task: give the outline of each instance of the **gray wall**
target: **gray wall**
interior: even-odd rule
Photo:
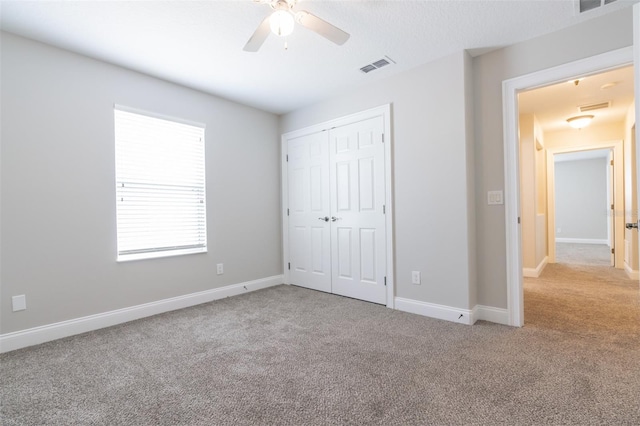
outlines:
[[[631,45],[633,28],[631,10],[628,8],[558,32],[496,50],[469,60],[464,54],[441,59],[388,79],[377,82],[283,116],[280,126],[283,132],[290,131],[385,103],[393,103],[394,168],[397,296],[463,308],[478,304],[502,308],[507,306],[505,219],[504,206],[487,206],[486,191],[505,188],[502,109],[502,84],[505,80]],[[423,270],[424,283],[421,287],[410,285],[410,270]],[[471,132],[466,128],[470,119],[474,123]],[[470,155],[474,164],[467,164]],[[473,108],[466,108],[471,101]]]
[[[284,115],[280,124],[284,133],[387,103],[392,103],[393,163],[395,201],[394,205],[395,223],[396,296],[432,303],[467,309],[475,305],[474,261],[475,257],[473,207],[475,196],[471,184],[473,177],[473,153],[469,151],[472,139],[471,96],[470,80],[471,59],[462,52],[349,92],[339,97]],[[413,270],[422,272],[422,285],[411,285],[411,274]]]
[[[461,308],[471,308],[477,303],[506,309],[505,219],[503,206],[486,206],[486,191],[504,188],[502,101],[503,80],[632,45],[632,10],[628,8],[561,31],[471,58],[462,52],[285,115],[279,122],[276,116],[14,36],[2,33],[1,228],[1,334],[18,330],[282,273],[279,177],[279,130],[286,132],[387,103],[392,103],[393,162],[394,168],[397,296]],[[112,107],[115,103],[206,123],[209,254],[116,264],[115,226]],[[27,294],[27,311],[11,313],[10,297],[17,294]],[[410,285],[411,270],[422,270],[423,285]],[[215,263],[225,262],[225,276],[215,276]]]
[[[475,120],[475,185],[477,196],[477,206],[478,304],[503,308],[507,307],[505,217],[504,208],[496,209],[486,205],[486,194],[488,190],[504,188],[504,164],[502,102],[502,81],[628,46],[633,45],[633,26],[631,8],[625,9],[602,17],[593,19],[567,29],[494,51],[474,58]]]
[[[607,205],[607,158],[598,158],[596,159],[555,162],[555,218],[556,228],[560,228],[561,232],[556,232],[556,238],[589,239],[607,240],[608,236]]]
[[[1,33],[2,139],[1,154],[1,333],[5,333],[219,287],[225,285],[282,274],[278,116],[267,113],[5,33]],[[206,124],[206,146],[208,253],[152,260],[116,263],[116,244],[113,107],[115,103]],[[27,311],[12,313],[11,295],[27,294]],[[225,262],[225,275],[216,276],[217,262]]]

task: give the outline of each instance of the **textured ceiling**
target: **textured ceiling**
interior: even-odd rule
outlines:
[[[595,115],[591,125],[603,125],[623,122],[630,106],[634,99],[634,81],[633,66],[626,67],[586,77],[580,80],[577,86],[572,82],[564,82],[525,92],[519,94],[519,113],[534,113],[544,132],[548,132],[571,129],[566,122],[568,118],[581,115]],[[610,107],[582,113],[578,107],[588,105],[598,104],[610,101]]]
[[[350,33],[351,37],[344,46],[337,46],[298,25],[288,40],[289,48],[285,52],[283,40],[271,34],[258,53],[243,52],[242,48],[257,26],[270,11],[269,6],[254,3],[250,0],[174,1],[4,1],[0,2],[0,25],[3,30],[60,47],[275,113],[284,113],[364,84],[465,49],[477,53],[522,41],[631,5],[639,0],[620,0],[594,11],[578,14],[573,0],[496,0],[348,1],[300,0],[295,9],[309,11]],[[386,55],[398,63],[365,75],[359,68]]]

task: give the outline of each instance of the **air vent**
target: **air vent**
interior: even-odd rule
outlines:
[[[601,7],[617,1],[618,0],[576,0],[578,9],[580,13],[581,13]]]
[[[385,59],[381,59],[371,64],[377,68],[381,68],[382,67],[390,64],[390,62]]]
[[[359,69],[364,73],[368,73],[375,70],[388,65],[396,63],[387,56],[385,56],[385,57],[374,62],[366,65]]]
[[[368,73],[376,69],[377,69],[374,65],[370,64],[365,66],[359,69],[364,73]]]
[[[611,106],[611,101],[606,101],[608,102],[604,102],[595,104],[579,106],[578,108],[581,112],[585,112],[608,108]]]

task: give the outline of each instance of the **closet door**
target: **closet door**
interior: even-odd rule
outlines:
[[[329,194],[329,156],[327,131],[288,140],[288,181],[289,215],[290,283],[320,291],[331,292],[330,217]]]
[[[384,124],[382,116],[369,119],[329,130],[331,206],[331,228],[332,292],[342,295],[381,304],[386,304],[385,272],[386,268],[386,246],[384,209],[385,195],[385,184],[383,130]]]

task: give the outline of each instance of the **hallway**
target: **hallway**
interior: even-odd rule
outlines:
[[[559,263],[549,264],[539,278],[524,278],[525,327],[532,327],[577,333],[582,335],[614,340],[640,336],[640,292],[638,282],[628,278],[624,271],[608,266],[608,247],[603,245],[558,244],[557,259]]]
[[[566,243],[556,243],[556,263],[578,265],[601,266],[609,267],[611,264],[611,259],[610,248],[604,244],[588,244]]]

